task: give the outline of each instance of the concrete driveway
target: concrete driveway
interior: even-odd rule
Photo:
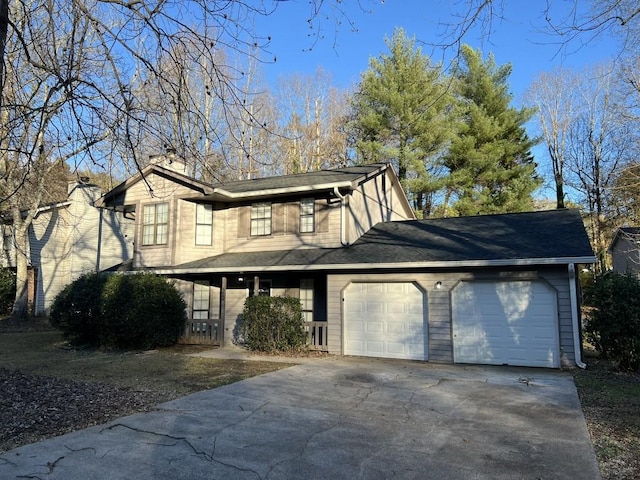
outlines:
[[[136,415],[0,454],[0,478],[77,479],[350,479],[579,479],[588,480],[601,478],[573,382],[569,373],[546,370],[435,364],[352,358],[328,358],[274,372],[213,390],[200,392],[159,406],[156,411]]]

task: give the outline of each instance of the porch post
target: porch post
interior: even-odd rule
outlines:
[[[223,348],[224,344],[225,334],[224,336],[225,328],[225,320],[226,302],[227,276],[222,276],[221,279],[220,297],[219,302],[219,312],[220,334],[220,346]]]
[[[253,292],[254,296],[259,296],[260,293],[259,276],[255,275],[257,276],[254,276],[254,290]]]

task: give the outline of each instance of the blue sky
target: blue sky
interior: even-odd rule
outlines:
[[[275,12],[267,17],[260,19],[256,25],[258,31],[272,37],[270,50],[277,58],[277,62],[264,66],[264,72],[269,82],[275,82],[280,75],[287,76],[296,73],[313,75],[319,66],[331,75],[337,87],[347,88],[357,83],[362,72],[367,69],[369,59],[387,51],[383,38],[391,36],[395,27],[402,27],[422,45],[423,52],[437,62],[443,59],[443,51],[430,45],[441,42],[438,33],[442,32],[444,23],[456,22],[455,11],[462,13],[468,0],[449,1],[445,0],[345,0],[343,7],[347,17],[354,22],[357,32],[344,22],[336,27],[333,16],[338,14],[330,8],[334,1],[325,0],[323,13],[312,31],[306,22],[310,11],[309,0],[286,0],[280,2]],[[559,39],[541,31],[545,26],[543,11],[546,4],[545,0],[505,0],[502,20],[494,20],[490,37],[482,36],[482,27],[474,28],[465,38],[465,43],[482,50],[485,55],[492,51],[498,64],[512,63],[513,71],[509,81],[516,105],[520,105],[524,92],[539,72],[550,71],[559,66],[579,69],[584,66],[604,62],[614,57],[618,50],[615,41],[608,37],[601,37],[584,45],[585,37],[562,48],[558,43]],[[553,0],[554,18],[560,19],[567,14],[567,7],[573,4],[573,0]],[[316,42],[315,32],[319,30],[323,36]],[[450,59],[452,51],[446,53],[445,63]],[[359,4],[371,12],[363,11]]]

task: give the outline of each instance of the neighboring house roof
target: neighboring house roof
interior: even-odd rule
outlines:
[[[635,237],[636,240],[640,240],[640,227],[620,227],[617,231],[608,248],[608,251],[611,252],[615,247],[615,246],[621,237],[631,238]]]
[[[563,210],[405,221],[379,223],[348,247],[333,249],[304,249],[279,251],[228,253],[172,267],[156,269],[161,273],[198,273],[252,270],[287,270],[291,269],[310,270],[395,268],[431,268],[532,265],[548,264],[591,263],[596,261],[578,210]]]

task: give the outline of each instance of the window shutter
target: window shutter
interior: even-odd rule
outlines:
[[[329,213],[330,207],[326,200],[318,200],[316,203],[317,212],[316,227],[316,231],[319,233],[327,233],[329,230]]]
[[[247,238],[249,235],[249,206],[241,206],[237,208],[237,219],[238,217],[237,234],[238,238]]]
[[[277,203],[272,205],[272,235],[283,235],[285,232],[285,213],[286,205],[281,203]]]
[[[292,202],[287,205],[287,233],[290,234],[297,235],[299,232],[299,219],[300,211],[298,202]]]

